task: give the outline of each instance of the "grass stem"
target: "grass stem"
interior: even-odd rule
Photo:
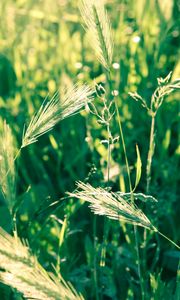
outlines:
[[[129,188],[131,195],[131,202],[134,203],[134,199],[132,185],[131,181],[130,170],[127,154],[125,141],[122,127],[122,123],[121,118],[118,107],[117,99],[116,97],[112,98],[114,99],[115,108],[117,116],[119,129],[120,133],[120,137],[122,142],[123,149],[125,160],[126,167],[128,178]],[[135,240],[136,255],[137,259],[138,274],[140,285],[141,290],[142,300],[144,300],[145,295],[144,290],[143,278],[141,274],[140,257],[139,251],[138,240],[137,226],[135,225],[133,225]],[[111,73],[107,71],[106,70],[106,76],[109,86],[111,93],[113,90],[111,77]]]
[[[106,217],[104,220],[104,227],[103,244],[101,254],[100,266],[103,267],[105,266],[106,254],[106,250],[108,241],[109,225],[109,221]],[[110,174],[111,156],[111,138],[110,125],[108,121],[107,126],[108,142],[108,146],[107,163],[107,188],[109,185],[110,178]]]
[[[93,221],[93,237],[94,245],[93,249],[94,247],[93,263],[93,277],[95,289],[95,294],[96,300],[99,300],[98,286],[97,271],[97,257],[96,253],[97,253],[96,251],[97,247],[97,216],[94,216]]]
[[[179,250],[180,250],[180,246],[179,246],[173,241],[161,232],[156,230],[159,234],[160,235],[170,242],[172,244]]]
[[[149,144],[149,148],[147,160],[146,173],[146,181],[147,179],[146,188],[146,193],[148,194],[149,192],[151,180],[151,174],[152,162],[154,151],[155,144],[154,142],[154,138],[155,122],[155,115],[152,115],[151,122],[150,139]]]

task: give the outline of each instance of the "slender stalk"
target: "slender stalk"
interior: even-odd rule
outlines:
[[[153,159],[155,143],[154,145],[154,139],[155,133],[154,135],[155,127],[155,114],[153,113],[151,113],[151,125],[149,143],[149,147],[147,159],[146,170],[146,193],[149,194],[151,179],[152,160]],[[143,258],[142,263],[144,267],[144,270],[146,267],[146,249],[147,233],[148,235],[146,228],[144,228],[143,239]],[[158,237],[157,238],[158,240]]]
[[[127,155],[126,146],[123,132],[121,118],[118,107],[118,105],[116,97],[114,97],[114,100],[115,106],[118,122],[119,129],[120,133],[120,137],[122,142],[123,149],[125,160],[126,167],[128,178],[129,188],[131,195],[131,199],[132,205],[134,202],[134,198],[132,186],[130,173],[130,169]],[[140,284],[142,299],[143,300],[145,299],[145,295],[143,283],[143,279],[141,273],[140,258],[138,242],[138,237],[137,226],[135,225],[133,225],[135,240],[136,255],[137,259],[138,275]],[[111,76],[110,72],[106,71],[106,75],[110,90],[111,91],[113,91]]]
[[[146,173],[146,192],[148,195],[151,181],[151,176],[152,160],[154,152],[154,146],[155,148],[154,142],[154,138],[155,122],[155,116],[153,113],[151,120],[151,126],[150,135],[149,148],[147,160]]]
[[[138,235],[137,226],[135,225],[133,226],[135,239],[136,250],[137,262],[138,272],[138,276],[139,278],[141,291],[142,299],[142,300],[146,299],[145,298],[144,283],[141,273],[140,256],[139,251],[138,239]]]
[[[119,112],[118,105],[116,97],[112,98],[114,99],[115,106],[118,122],[118,123],[120,134],[121,139],[122,143],[123,149],[125,160],[126,168],[128,177],[129,187],[130,193],[132,190],[132,186],[131,182],[130,173],[129,163],[128,161],[126,148],[124,136],[123,132],[122,125],[121,117]],[[110,72],[106,71],[106,75],[110,90],[111,91],[113,91],[111,76]]]
[[[118,123],[120,132],[121,139],[124,153],[125,160],[127,173],[128,177],[129,186],[130,192],[132,191],[132,187],[130,175],[130,171],[127,155],[126,147],[123,133],[122,126],[121,118],[119,113],[118,106],[116,98],[114,99],[116,111],[118,119]]]
[[[21,148],[19,149],[18,150],[13,160],[15,162],[18,157],[19,156],[21,152]],[[6,177],[8,175],[11,170],[11,168],[9,168],[6,173]]]
[[[18,150],[14,158],[14,163],[18,157],[19,156],[21,152],[21,148],[19,149]]]
[[[97,277],[97,267],[96,269],[97,263],[97,254],[96,256],[97,242],[96,232],[97,224],[97,216],[94,216],[93,221],[93,234],[94,240],[93,238],[94,242],[94,249],[93,266],[93,275],[95,290],[95,294],[96,300],[99,300],[98,286]]]
[[[94,283],[95,291],[95,299],[98,300],[99,300],[98,284],[97,267],[97,217],[98,216],[94,215],[93,220],[93,248],[94,252],[93,255],[93,270],[92,274]],[[89,117],[86,118],[87,138],[88,137],[89,137],[91,141],[91,130],[89,123]],[[93,157],[93,161],[95,164],[94,151],[94,144],[91,142],[89,144]]]
[[[111,137],[110,130],[110,125],[108,122],[107,126],[108,140],[108,150],[107,165],[107,185],[109,185],[110,177],[110,173],[111,157],[111,146],[110,142],[111,144],[110,135]]]
[[[160,235],[170,242],[172,244],[179,250],[180,250],[180,246],[179,246],[173,241],[165,235],[164,234],[157,230],[156,230],[159,234]]]
[[[57,252],[57,259],[55,269],[57,276],[61,275],[60,274],[60,263],[61,265],[60,252],[61,244],[60,237],[60,233],[59,235],[58,243]]]
[[[105,266],[106,255],[107,241],[109,229],[109,220],[105,218],[104,221],[104,228],[103,243],[103,247],[101,253],[101,255],[100,266],[103,267]],[[110,129],[110,125],[108,121],[107,125],[108,141],[108,146],[107,163],[107,186],[109,186],[110,174],[111,155],[111,142],[110,135],[111,137]]]

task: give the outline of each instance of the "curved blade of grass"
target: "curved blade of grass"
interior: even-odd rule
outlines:
[[[142,193],[133,193],[134,200],[139,200],[143,202],[147,202],[149,201],[154,202],[158,202],[158,200],[154,197],[150,195],[146,195]],[[117,194],[118,194],[126,200],[130,201],[132,196],[132,193],[117,192]]]
[[[136,145],[137,160],[136,165],[136,176],[135,185],[133,190],[134,192],[136,188],[139,183],[141,177],[142,165],[140,154],[139,149],[137,143]]]

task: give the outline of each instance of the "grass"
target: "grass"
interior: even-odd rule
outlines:
[[[30,0],[25,3],[2,0],[0,6],[1,18],[0,41],[0,72],[1,76],[0,91],[0,138],[2,147],[0,151],[0,184],[1,188],[0,205],[0,258],[0,294],[2,299],[91,299],[128,299],[178,299],[179,289],[178,277],[179,243],[178,217],[179,213],[178,198],[178,109],[179,69],[178,58],[178,10],[176,1],[147,1],[107,2],[106,8],[103,1],[81,1],[78,5],[74,0],[69,3],[56,1],[52,4],[47,0],[43,4]],[[84,201],[89,203],[91,209],[97,216],[91,213]]]

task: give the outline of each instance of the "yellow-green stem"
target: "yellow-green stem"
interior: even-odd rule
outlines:
[[[20,155],[21,149],[22,148],[18,149],[18,150],[13,160],[15,162],[19,155]],[[11,170],[11,169],[10,167],[7,171],[5,176],[7,176]]]
[[[93,265],[93,277],[95,288],[95,292],[96,300],[99,300],[98,286],[97,275],[97,270],[96,265],[97,267],[97,257],[96,253],[98,252],[96,252],[97,246],[97,238],[96,233],[97,235],[96,231],[97,225],[97,216],[94,216],[93,223],[93,230],[94,244],[94,248]]]
[[[125,160],[126,167],[128,178],[129,188],[131,195],[131,199],[132,205],[134,202],[134,198],[131,180],[129,163],[128,161],[126,148],[124,136],[123,132],[121,119],[118,107],[118,105],[116,97],[114,97],[114,100],[115,106],[118,122],[119,129],[120,133],[120,137],[122,142],[123,149]],[[137,226],[135,225],[133,225],[134,231],[135,240],[136,252],[137,262],[138,270],[138,274],[140,283],[142,299],[143,300],[145,299],[145,296],[143,284],[143,279],[141,275],[140,259],[138,243]],[[110,72],[106,72],[107,82],[108,80],[110,91],[113,91],[112,85],[111,76]]]
[[[170,242],[172,244],[179,250],[180,250],[180,246],[179,246],[173,241],[165,235],[164,234],[157,230],[156,230],[159,234],[160,235]]]
[[[150,131],[149,146],[148,154],[147,158],[146,171],[146,193],[149,194],[151,179],[151,174],[152,162],[154,151],[154,139],[155,121],[155,114],[153,113],[151,113],[151,127]],[[143,241],[143,246],[144,244],[143,251],[143,265],[145,269],[146,261],[146,246],[147,234],[147,230],[148,229],[144,228]]]
[[[154,151],[154,138],[155,122],[155,116],[153,113],[151,120],[151,126],[150,135],[149,148],[147,160],[146,173],[146,181],[147,179],[146,188],[146,193],[149,193],[149,191],[151,180],[151,174],[152,162]]]
[[[101,254],[100,266],[103,267],[105,266],[106,255],[107,241],[109,229],[109,220],[105,218],[104,221],[104,230],[103,241],[103,245],[102,249]],[[110,174],[111,155],[110,134],[110,125],[108,121],[107,125],[108,141],[108,146],[107,163],[107,187],[109,186]]]

